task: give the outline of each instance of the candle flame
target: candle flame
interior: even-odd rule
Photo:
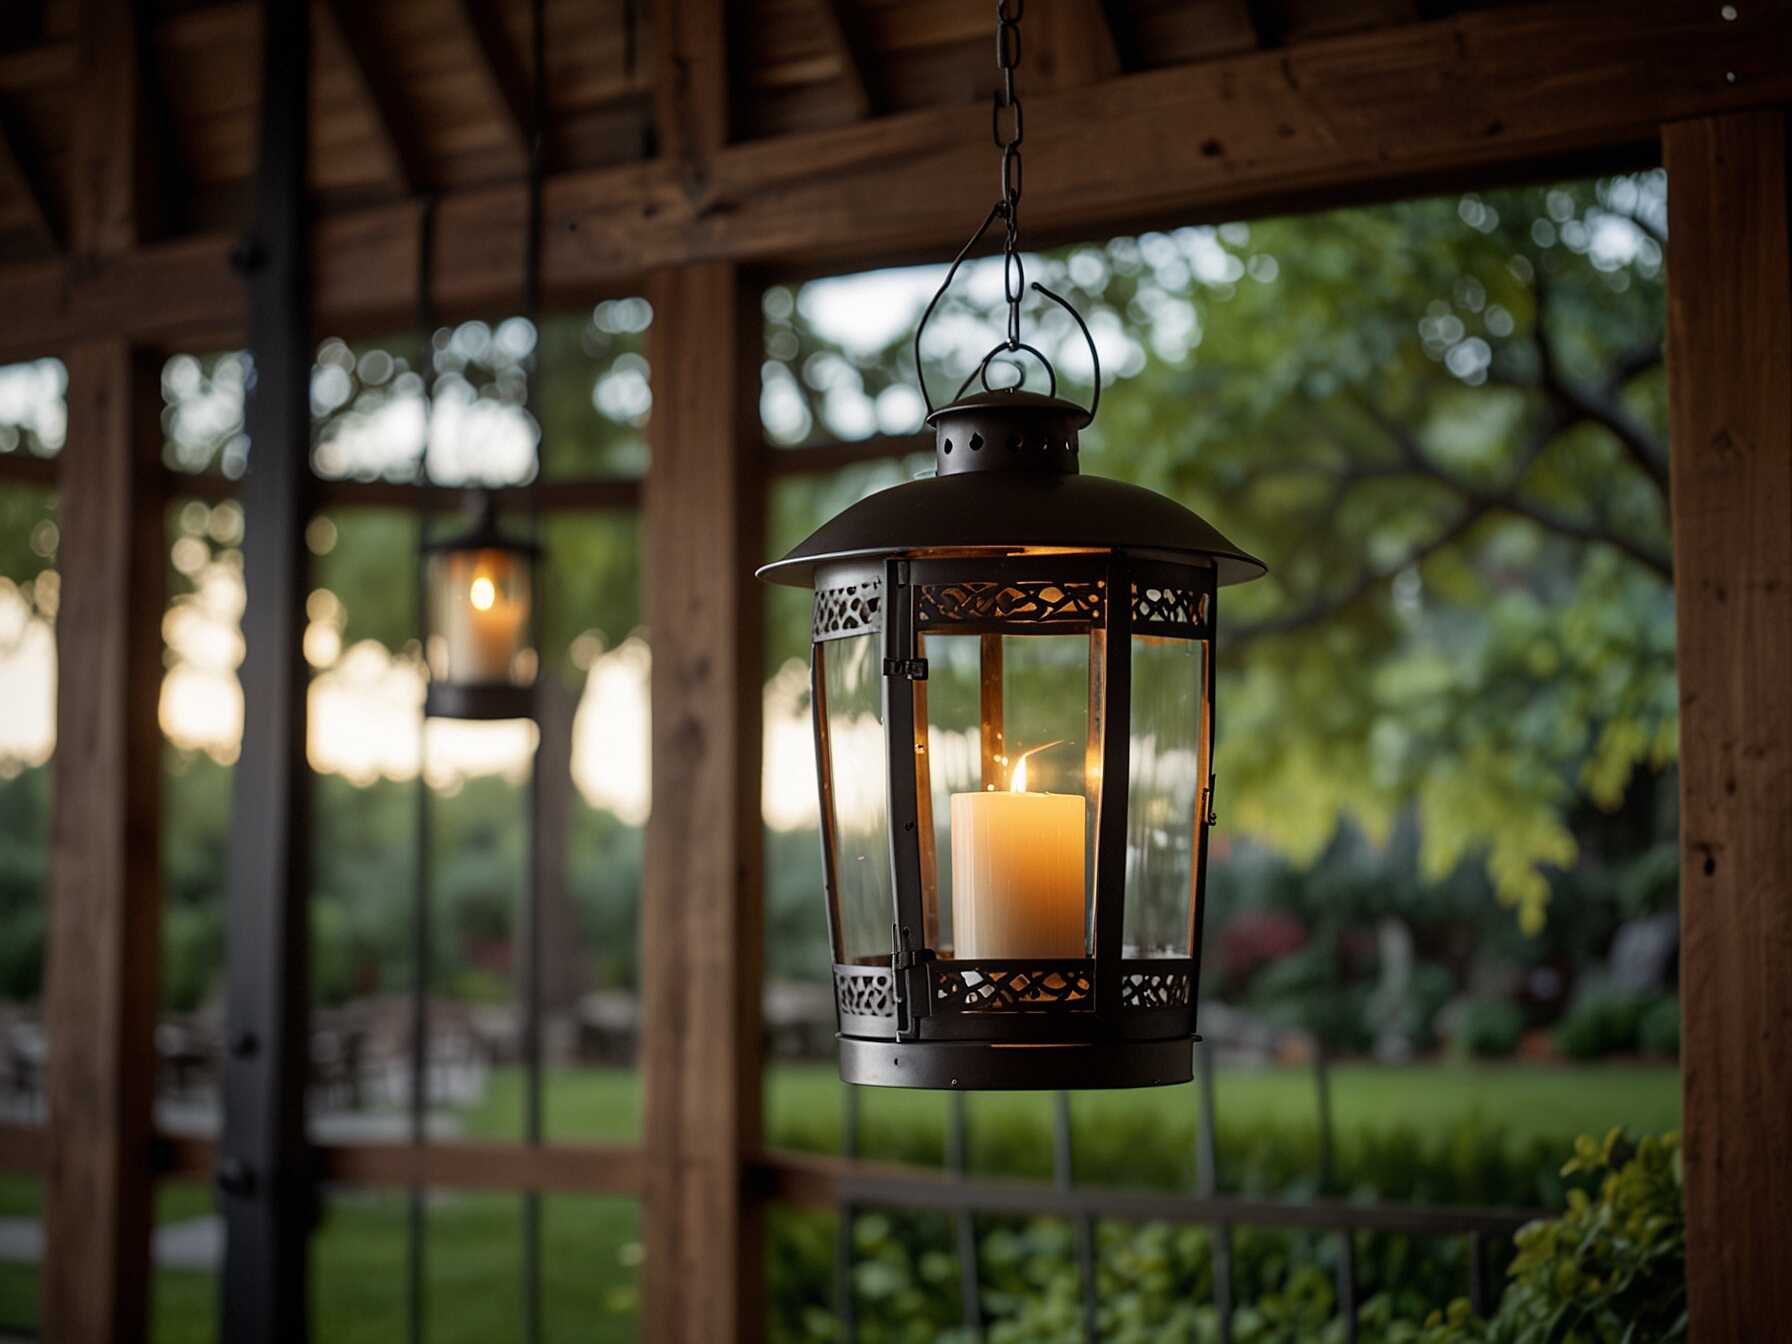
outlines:
[[[469,593],[469,599],[473,607],[482,611],[489,610],[494,606],[496,593],[495,586],[489,577],[481,575],[473,580]]]
[[[1031,749],[1021,754],[1015,762],[1011,775],[1010,792],[1023,793],[1027,792],[1027,761],[1030,756],[1060,744],[1064,741],[1060,739]]]

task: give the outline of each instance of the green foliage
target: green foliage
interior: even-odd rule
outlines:
[[[1645,1053],[1656,1056],[1677,1057],[1680,1049],[1681,1011],[1678,995],[1666,995],[1655,1000],[1644,1009],[1638,1025],[1638,1044]]]
[[[1475,998],[1462,1003],[1451,1044],[1461,1053],[1480,1058],[1506,1058],[1516,1051],[1523,1033],[1524,1019],[1522,1010],[1514,1003],[1503,999]]]
[[[1434,1319],[1426,1344],[1665,1344],[1686,1338],[1685,1227],[1679,1135],[1674,1132],[1633,1142],[1614,1128],[1602,1142],[1582,1136],[1562,1174],[1595,1181],[1595,1193],[1572,1187],[1564,1215],[1531,1224],[1519,1232],[1508,1287],[1492,1320],[1480,1323],[1454,1307],[1452,1319]]]
[[[1213,519],[1271,565],[1269,579],[1227,591],[1218,769],[1227,824],[1312,869],[1346,820],[1377,845],[1410,813],[1420,820],[1419,874],[1428,883],[1475,866],[1528,933],[1540,932],[1552,893],[1583,856],[1576,823],[1582,807],[1619,808],[1636,778],[1671,766],[1676,740],[1661,337],[1665,179],[1653,174],[1117,239],[1053,252],[1029,267],[1082,306],[1101,335],[1112,386],[1085,444],[1085,468],[1165,490]],[[903,328],[878,349],[837,349],[817,330],[818,287],[768,292],[766,396],[773,439],[792,442],[872,433],[915,370]],[[781,484],[774,505],[773,547],[793,541],[846,501],[901,476],[886,468]],[[992,324],[974,279],[942,304],[927,359],[938,386],[978,354]],[[1067,322],[1041,312],[1035,340],[1059,361],[1066,390],[1086,396],[1087,363]],[[768,653],[775,664],[801,653],[802,611],[773,599]]]
[[[1610,987],[1595,986],[1581,995],[1556,1027],[1554,1037],[1557,1050],[1571,1059],[1588,1060],[1611,1054],[1636,1050],[1639,1043],[1639,1031],[1649,1000],[1644,994]]]

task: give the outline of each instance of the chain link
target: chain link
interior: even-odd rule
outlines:
[[[1023,108],[1014,84],[1022,48],[1019,24],[1024,8],[1024,0],[996,0],[996,56],[1003,81],[1001,89],[992,96],[992,139],[1001,153],[1000,174],[1001,192],[998,209],[1005,223],[1004,257],[1004,295],[1009,308],[1006,348],[1011,351],[1020,348],[1020,304],[1026,290],[1024,263],[1019,252],[1019,209],[1024,180],[1021,153],[1024,130]],[[1004,135],[1004,112],[1008,113],[1008,134]]]

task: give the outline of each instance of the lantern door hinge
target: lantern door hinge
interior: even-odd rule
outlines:
[[[915,1035],[914,1018],[922,1014],[914,1013],[914,1000],[917,993],[925,1006],[927,978],[926,965],[937,956],[933,949],[925,947],[915,948],[911,946],[909,930],[895,925],[895,948],[892,958],[892,965],[897,1014],[897,1034],[899,1039],[912,1040]]]
[[[885,657],[883,665],[884,677],[900,677],[915,681],[923,681],[928,679],[928,660],[924,658],[895,658]]]
[[[1205,825],[1212,826],[1217,824],[1217,814],[1215,808],[1215,794],[1217,775],[1210,774],[1207,786],[1207,793]]]

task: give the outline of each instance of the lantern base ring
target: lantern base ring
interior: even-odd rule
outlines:
[[[427,684],[424,712],[426,717],[471,720],[534,719],[534,687],[509,683],[465,684],[432,681]]]
[[[1186,1083],[1192,1078],[1194,1036],[1152,1041],[1115,1041],[1034,1045],[952,1041],[941,1042],[872,1040],[841,1035],[840,1040],[840,1076],[845,1082],[863,1085],[948,1090],[1044,1090],[1145,1087]]]

